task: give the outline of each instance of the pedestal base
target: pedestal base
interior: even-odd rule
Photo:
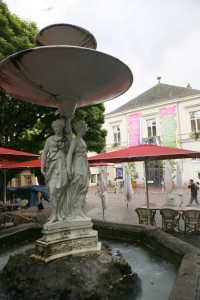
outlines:
[[[74,255],[82,253],[95,252],[101,251],[101,244],[98,240],[98,233],[92,229],[91,219],[87,218],[88,219],[73,220],[61,222],[56,222],[51,224],[45,223],[43,229],[43,237],[36,241],[35,253],[33,256],[34,259],[46,262],[53,260],[70,255]]]

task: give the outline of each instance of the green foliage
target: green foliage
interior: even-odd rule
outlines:
[[[133,162],[129,163],[128,162],[128,166],[130,170],[131,179],[134,180],[138,179],[139,177],[136,167],[135,163]]]
[[[1,0],[0,1],[0,60],[16,52],[30,48],[34,46],[34,40],[35,36],[38,31],[37,27],[35,22],[29,21],[25,21],[21,19],[15,15],[10,13],[6,4]]]
[[[116,148],[121,145],[120,144],[119,142],[118,142],[116,142],[112,144],[112,148]]]
[[[189,135],[190,138],[197,140],[200,136],[200,132],[191,132]]]
[[[84,136],[83,138],[87,145],[88,150],[90,151],[94,151],[100,154],[105,147],[106,145],[105,139],[108,132],[104,129],[102,129],[102,126],[104,122],[104,114],[105,108],[104,104],[97,104],[99,105],[95,105],[82,108],[78,108],[75,113],[74,118],[72,121],[72,127],[73,129],[73,124],[77,122],[78,121],[82,121],[86,123],[88,127],[88,131],[87,132]]]
[[[172,180],[174,180],[176,176],[176,164],[175,160],[169,160],[171,166],[172,174]]]

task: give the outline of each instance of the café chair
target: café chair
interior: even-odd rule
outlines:
[[[13,217],[12,217],[8,215],[4,212],[1,212],[0,210],[0,228],[2,227],[6,228],[5,227],[13,226],[14,224],[14,222]]]
[[[171,208],[163,208],[159,210],[162,217],[162,229],[163,231],[174,230],[179,232],[179,226],[180,216],[179,212]]]
[[[136,208],[135,210],[138,216],[139,220],[139,224],[143,224],[147,225],[148,223],[148,219],[147,208]],[[156,210],[151,209],[150,211],[149,209],[150,219],[150,224],[153,226],[157,225],[156,224],[155,220],[155,216]]]
[[[185,234],[187,232],[196,231],[200,230],[200,212],[199,210],[195,210],[189,209],[191,210],[184,211],[182,215],[182,217],[184,221],[184,230]]]
[[[22,199],[21,201],[20,199],[19,206],[21,210],[22,208],[22,210],[27,208],[28,200],[26,199]]]

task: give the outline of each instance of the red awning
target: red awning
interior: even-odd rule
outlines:
[[[23,162],[16,163],[16,162],[12,164],[11,168],[15,168],[18,169],[16,168],[27,169],[25,168],[30,169],[28,168],[34,169],[34,168],[36,169],[41,167],[41,159],[34,159],[36,160],[32,160]]]
[[[15,163],[17,162],[13,163],[11,162],[10,168],[11,166],[11,168],[15,168],[18,169],[16,168],[26,169],[24,168],[31,169],[37,169],[41,167],[41,159],[35,159],[37,160],[32,160],[23,162]],[[90,168],[91,167],[94,167],[107,166],[107,163],[89,163]]]
[[[0,159],[0,169],[7,169],[14,164],[15,164],[15,162],[6,160],[2,160],[2,162]]]
[[[105,162],[109,163],[113,163],[130,162],[134,161],[157,160],[166,160],[170,159],[191,158],[200,158],[200,152],[189,150],[174,148],[167,147],[148,144],[144,144],[142,145],[141,145],[130,147],[115,151],[104,153],[98,155],[92,156],[88,158],[89,163],[95,163],[99,162],[101,163]]]
[[[1,148],[0,146],[0,158],[7,159],[7,160],[11,160],[19,158],[36,157],[40,156],[39,155],[30,153],[17,150],[10,149],[6,148]]]

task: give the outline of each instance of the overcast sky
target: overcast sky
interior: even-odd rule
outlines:
[[[31,20],[37,23],[39,29],[55,23],[64,23],[76,25],[84,28],[92,33],[95,37],[97,41],[97,50],[111,55],[123,61],[131,70],[134,77],[134,81],[132,87],[123,95],[113,100],[106,102],[106,114],[134,98],[147,90],[157,84],[157,76],[162,77],[161,83],[169,84],[186,87],[189,82],[193,89],[200,89],[200,0],[85,0],[3,0],[8,6],[9,10],[17,15],[22,19]]]

